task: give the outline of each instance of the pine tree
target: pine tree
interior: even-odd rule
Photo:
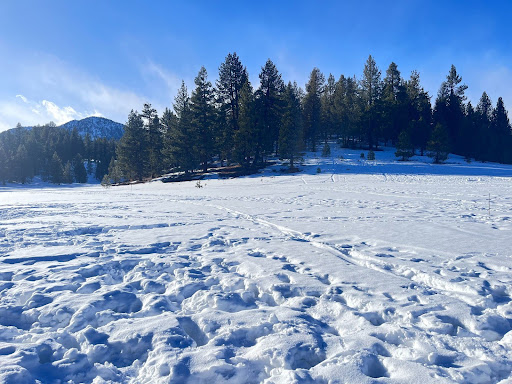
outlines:
[[[400,157],[402,161],[406,161],[410,159],[414,154],[413,147],[410,135],[408,130],[403,130],[400,134],[398,138],[398,143],[397,141],[395,156]]]
[[[314,68],[311,73],[307,84],[306,85],[306,94],[303,103],[303,113],[304,115],[303,120],[305,132],[305,139],[309,144],[312,151],[316,151],[316,147],[319,135],[321,131],[322,119],[322,112],[321,99],[324,88],[325,78],[318,68]]]
[[[346,120],[347,120],[347,106],[345,102],[345,98],[347,90],[347,81],[344,75],[341,75],[335,85],[333,97],[333,109],[334,115],[333,117],[335,129],[335,134],[337,135],[343,146],[348,146],[348,132]]]
[[[360,91],[357,80],[354,75],[354,77],[346,79],[346,91],[345,95],[346,117],[345,123],[346,125],[346,132],[348,136],[352,138],[352,143],[354,143],[354,137],[358,135],[361,136],[360,122],[362,118],[362,111],[363,109],[360,96]]]
[[[183,81],[174,101],[174,109],[176,118],[175,123],[171,121],[175,119],[172,114],[167,114],[165,120],[169,122],[168,132],[166,134],[164,153],[168,163],[186,173],[188,173],[196,169],[199,164],[197,144],[197,133],[194,131],[192,123],[192,115],[190,105],[190,100],[187,88]]]
[[[476,112],[486,119],[489,123],[492,117],[493,108],[492,107],[492,103],[487,93],[484,91],[480,99],[476,109]]]
[[[479,143],[477,142],[479,132],[478,131],[478,115],[469,101],[466,107],[465,120],[464,124],[465,124],[464,130],[465,134],[463,148],[464,156],[468,162],[473,157],[474,159],[477,155],[477,151]]]
[[[499,96],[496,107],[492,112],[491,123],[491,129],[493,133],[499,136],[507,136],[511,134],[511,127],[507,113],[507,112],[504,106],[503,99]]]
[[[420,149],[420,153],[423,157],[431,132],[432,111],[429,94],[423,88],[420,84],[419,72],[412,71],[410,78],[406,83],[406,87],[408,108],[408,115],[411,140],[414,147]]]
[[[28,137],[23,140],[28,156],[27,160],[28,180],[30,182],[32,177],[36,175],[40,174],[40,171],[42,163],[43,151],[42,144],[35,133],[33,128],[32,130],[28,132]]]
[[[208,164],[211,160],[214,150],[214,144],[213,131],[215,120],[214,96],[213,92],[212,85],[207,79],[207,70],[202,66],[195,80],[196,88],[192,94],[190,101],[191,121],[192,130],[197,135],[195,139],[195,146],[198,152],[199,160],[203,168],[203,172],[207,172]]]
[[[386,71],[386,76],[383,82],[382,98],[383,106],[382,105],[383,113],[382,121],[383,131],[383,135],[386,141],[391,140],[395,142],[400,132],[408,127],[408,104],[406,88],[403,80],[396,64],[392,62]]]
[[[239,129],[235,132],[234,141],[234,156],[237,162],[245,166],[248,166],[251,158],[254,154],[254,146],[252,141],[255,135],[255,108],[254,97],[251,85],[247,79],[241,90],[239,102],[240,106],[239,115]]]
[[[4,149],[5,157],[3,174],[2,178],[6,181],[27,182],[35,175],[40,175],[43,181],[63,182],[62,175],[58,175],[64,170],[63,163],[71,162],[72,168],[76,157],[84,150],[84,140],[78,134],[78,130],[57,129],[48,124],[27,129],[11,130],[0,134],[0,147]],[[98,172],[101,172],[106,157],[110,158],[115,150],[115,141],[103,138],[97,138],[89,144],[94,157]],[[53,158],[55,153],[60,162]],[[5,148],[9,148],[8,152]]]
[[[125,125],[124,134],[119,143],[117,150],[117,155],[120,167],[124,175],[130,180],[141,180],[148,176],[148,143],[147,136],[142,118],[137,112],[132,110],[129,115],[127,123]]]
[[[95,159],[94,158],[93,153],[93,146],[91,137],[89,133],[88,132],[85,134],[84,141],[84,149],[85,157],[92,165],[91,160]],[[91,172],[93,171],[89,172],[87,173],[93,173]]]
[[[74,178],[74,180],[78,183],[86,183],[87,181],[87,171],[84,165],[84,162],[82,157],[79,152],[73,159],[72,170]]]
[[[379,104],[382,90],[381,73],[377,66],[375,61],[370,54],[363,71],[363,76],[360,82],[361,88],[361,95],[363,103],[363,109],[364,131],[365,129],[369,148],[372,149],[377,143],[376,139],[378,122],[377,120]]]
[[[445,99],[452,93],[462,101],[462,102],[466,100],[465,91],[467,90],[468,86],[464,84],[461,84],[462,78],[457,72],[455,66],[452,64],[448,75],[447,76],[446,81],[442,83],[440,90],[440,96]]]
[[[106,181],[108,181],[108,184],[118,184],[122,181],[123,177],[117,161],[116,161],[114,157],[113,156],[109,164],[108,172]]]
[[[301,105],[299,91],[296,84],[292,85],[290,81],[284,91],[284,101],[282,119],[280,126],[279,145],[279,155],[281,159],[289,159],[290,170],[294,168],[294,162],[298,155],[301,148],[301,144],[303,140],[302,135],[303,129]]]
[[[261,122],[257,126],[262,128],[256,130],[254,138],[255,162],[260,162],[264,152],[268,154],[278,151],[278,146],[279,134],[281,121],[282,95],[284,88],[284,83],[280,74],[272,61],[268,59],[261,71],[259,75],[260,85],[256,93],[256,98],[258,106],[258,112]]]
[[[54,183],[55,184],[59,184],[63,183],[63,175],[64,171],[61,159],[60,158],[57,153],[58,152],[54,152],[50,164],[49,174],[50,182]]]
[[[85,148],[83,139],[81,138],[79,133],[78,132],[77,128],[74,128],[71,132],[71,134],[69,138],[69,145],[66,160],[70,160],[73,159],[75,155],[80,153],[80,154],[85,152]]]
[[[225,124],[220,124],[223,130],[221,143],[222,147],[220,148],[221,156],[227,158],[228,162],[232,156],[233,142],[235,133],[239,128],[239,116],[240,106],[239,102],[241,89],[248,78],[247,70],[241,63],[239,58],[236,53],[229,53],[224,61],[219,68],[219,77],[216,83],[217,89],[218,102],[220,105],[220,112],[225,120]]]
[[[336,81],[333,75],[331,74],[327,78],[327,83],[324,88],[321,99],[322,121],[320,135],[324,142],[326,144],[329,137],[334,134],[335,128],[335,107],[334,102],[336,85]]]
[[[63,169],[62,182],[65,184],[71,184],[73,183],[73,179],[72,168],[71,164],[68,160],[65,165]]]
[[[173,164],[172,153],[173,140],[173,136],[177,129],[178,119],[174,112],[166,107],[162,115],[161,121],[163,141],[162,154],[162,165],[165,170],[169,169],[177,165]]]
[[[433,130],[431,138],[427,146],[428,156],[434,158],[434,163],[440,163],[447,159],[449,151],[449,138],[447,133],[445,129],[442,125],[438,123]]]
[[[23,184],[30,180],[33,175],[32,174],[29,155],[24,145],[20,144],[17,149],[14,160],[15,168],[15,180]]]
[[[147,161],[148,167],[148,173],[150,177],[155,177],[162,171],[162,152],[163,144],[160,121],[156,109],[152,108],[151,104],[146,103],[141,113],[141,117],[144,124],[144,128],[146,132],[147,140],[147,153],[148,157]]]
[[[464,119],[465,107],[464,102],[466,98],[464,93],[467,88],[466,84],[461,84],[462,79],[457,73],[455,66],[453,64],[445,81],[441,85],[436,101],[434,111],[434,120],[435,124],[440,124],[444,126],[449,138],[449,145],[452,152],[460,154],[462,152],[461,145],[462,141],[461,137],[465,135],[464,128]]]
[[[510,138],[511,136],[511,127],[507,113],[502,98],[499,96],[496,108],[492,111],[491,126],[490,124],[491,132],[491,155],[489,159],[500,162],[505,162],[509,156],[507,153],[511,151],[509,146],[511,142]]]
[[[95,177],[98,180],[102,180],[103,176],[108,172],[108,165],[111,158],[115,154],[116,150],[115,144],[112,140],[104,138],[98,138],[94,140],[96,162]],[[147,140],[147,134],[146,136],[143,130],[143,139]],[[146,145],[143,150],[147,150],[147,141],[146,141]],[[147,157],[145,160],[147,163]]]
[[[492,156],[491,141],[491,125],[493,109],[491,100],[486,92],[484,91],[477,105],[475,113],[477,134],[476,141],[474,144],[475,158],[481,160],[488,159]]]

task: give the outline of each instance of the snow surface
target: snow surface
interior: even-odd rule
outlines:
[[[454,156],[447,165],[431,165],[423,157],[407,163],[393,161],[392,151],[376,152],[377,162],[360,160],[358,151],[343,150],[326,159],[308,158],[301,174],[282,175],[276,165],[262,175],[230,180],[215,179],[202,181],[203,188],[195,188],[196,182],[145,184],[104,189],[99,186],[48,188],[8,186],[0,189],[0,382],[7,383],[340,383],[511,383],[512,313],[511,289],[512,167],[498,164],[466,163]]]

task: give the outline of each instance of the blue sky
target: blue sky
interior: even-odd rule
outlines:
[[[24,125],[42,124],[52,120],[59,124],[71,119],[98,114],[124,123],[130,109],[141,109],[143,102],[150,102],[160,111],[170,106],[182,79],[192,88],[194,78],[202,64],[206,67],[212,82],[217,78],[218,68],[227,53],[236,51],[248,69],[253,86],[257,86],[259,70],[268,57],[272,59],[285,80],[295,80],[303,87],[312,68],[316,66],[327,76],[331,72],[337,79],[340,74],[360,77],[368,55],[372,53],[383,74],[392,60],[406,78],[414,68],[420,72],[422,83],[434,98],[452,63],[468,86],[467,97],[476,104],[483,90],[487,91],[494,104],[501,95],[507,106],[512,107],[512,33],[511,21],[512,1],[494,1],[490,6],[481,1],[382,1],[218,1],[182,1],[32,0],[1,0],[0,5],[0,131],[20,123]]]

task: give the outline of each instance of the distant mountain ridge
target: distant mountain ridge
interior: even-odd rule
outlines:
[[[118,140],[124,135],[124,125],[122,124],[106,118],[92,116],[94,117],[89,117],[79,120],[73,120],[56,127],[57,128],[65,129],[71,131],[76,128],[78,133],[82,138],[89,134],[92,140],[99,138],[113,139]],[[31,126],[26,127],[16,127],[0,133],[1,134],[5,132],[21,129],[28,130],[35,128]]]
[[[115,139],[118,140],[123,136],[124,130],[124,125],[120,123],[101,117],[88,117],[80,120],[72,120],[58,127],[61,128],[72,130],[76,128],[79,134],[84,138],[88,133],[92,139],[101,138]]]

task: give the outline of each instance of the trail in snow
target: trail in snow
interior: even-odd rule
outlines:
[[[344,253],[333,247],[321,242],[314,240],[311,236],[289,228],[284,226],[275,224],[269,221],[257,218],[248,214],[244,213],[221,206],[217,205],[209,205],[209,206],[226,211],[231,214],[237,217],[240,217],[251,222],[261,224],[276,229],[283,234],[289,237],[293,240],[298,241],[305,242],[313,246],[327,251],[331,253],[348,264],[354,264],[345,257],[346,253]]]
[[[304,242],[328,252],[334,255],[348,264],[354,264],[381,273],[403,278],[405,280],[414,281],[424,288],[436,290],[440,293],[451,297],[460,298],[460,293],[479,297],[484,290],[492,291],[484,280],[482,288],[478,289],[471,288],[445,281],[445,279],[431,275],[415,268],[408,268],[398,264],[394,264],[388,261],[388,259],[394,257],[389,254],[378,254],[375,256],[366,255],[359,251],[355,250],[353,245],[343,244],[340,249],[333,245],[314,240],[311,236],[283,226],[272,223],[266,220],[260,219],[250,215],[218,205],[207,205],[215,208],[226,211],[235,216],[256,223],[277,229],[278,231],[294,240]],[[501,299],[511,300],[507,294],[501,294]],[[469,231],[463,231],[471,235],[476,234]],[[468,301],[466,297],[463,301]]]

